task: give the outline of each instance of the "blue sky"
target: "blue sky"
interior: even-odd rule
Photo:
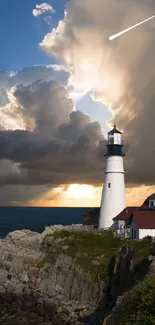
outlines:
[[[96,120],[99,121],[100,124],[105,135],[109,130],[109,127],[107,126],[106,121],[111,118],[111,114],[104,105],[100,102],[93,101],[90,93],[88,93],[76,103],[76,109],[78,109],[82,111],[82,112],[91,116],[92,120]]]
[[[52,27],[56,26],[58,21],[63,17],[64,8],[65,0],[53,0],[51,4],[56,11],[56,12],[53,16],[53,25],[51,26],[47,25],[41,17],[35,17],[32,15],[32,11],[36,6],[36,4],[40,4],[45,1],[35,0],[0,0],[0,39],[1,43],[0,56],[0,70],[16,70],[28,66],[42,64],[50,64],[54,62],[54,59],[46,54],[40,49],[38,43],[43,40],[44,35],[50,31]]]
[[[16,71],[26,67],[30,67],[36,65],[44,64],[46,65],[56,63],[55,58],[44,52],[39,46],[39,44],[47,33],[51,31],[52,28],[56,27],[60,19],[62,19],[64,15],[64,9],[66,0],[50,0],[46,2],[51,4],[55,12],[52,16],[52,25],[48,25],[44,20],[42,15],[35,18],[32,14],[33,9],[38,5],[47,1],[39,0],[0,0],[0,38],[1,42],[0,55],[0,71],[12,70]],[[85,113],[90,115],[92,119],[100,122],[104,132],[106,134],[108,130],[105,121],[110,118],[111,115],[102,103],[94,102],[89,93],[76,103],[76,109],[78,109]],[[45,15],[48,16],[49,12]]]

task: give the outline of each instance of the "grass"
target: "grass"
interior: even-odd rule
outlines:
[[[68,231],[64,230],[62,231],[57,231],[51,234],[55,239],[62,239],[64,244],[68,246],[68,251],[71,255],[75,256],[75,254],[80,253],[84,253],[89,255],[92,257],[100,256],[104,254],[109,254],[111,255],[116,252],[117,249],[124,246],[133,248],[133,258],[142,260],[141,259],[147,258],[149,257],[152,244],[151,240],[144,239],[140,241],[132,240],[122,240],[119,238],[114,236],[114,233],[111,231],[89,232],[85,231]]]
[[[152,243],[150,240],[133,241],[127,240],[122,240],[118,237],[113,235],[115,234],[111,231],[99,231],[95,232],[81,231],[71,231],[64,230],[60,231],[56,231],[48,235],[54,237],[55,240],[51,248],[51,252],[47,250],[47,255],[45,259],[40,262],[37,266],[40,267],[46,262],[53,265],[58,255],[61,253],[68,255],[76,259],[76,263],[87,272],[91,274],[92,279],[96,281],[107,280],[109,275],[109,264],[112,259],[119,261],[119,249],[122,247],[131,247],[133,250],[133,258],[137,263],[149,257]]]
[[[150,254],[152,245],[152,241],[144,239],[140,241],[129,241],[125,244],[127,245],[128,243],[128,246],[133,248],[133,259],[137,261],[140,261],[148,258]]]
[[[110,231],[95,232],[79,231],[68,231],[59,231],[49,234],[56,239],[62,239],[62,241],[58,243],[58,246],[67,247],[64,253],[74,258],[76,257],[76,263],[82,267],[86,271],[90,273],[95,281],[99,279],[107,278],[108,274],[108,263],[111,257],[116,255],[116,251],[117,251],[121,244],[121,239],[117,238],[114,238],[113,233]]]
[[[64,230],[62,231],[57,231],[51,234],[55,239],[63,239],[58,244],[59,248],[64,246],[68,248],[65,249],[65,253],[74,258],[76,257],[76,262],[83,268],[88,272],[92,274],[95,279],[97,278],[101,280],[104,279],[104,280],[108,278],[108,267],[109,263],[112,258],[117,258],[119,249],[124,246],[133,248],[133,258],[137,263],[149,257],[152,243],[150,240],[134,241],[126,240],[122,240],[119,238],[114,236],[114,233],[111,231],[89,232],[85,231],[68,231]]]

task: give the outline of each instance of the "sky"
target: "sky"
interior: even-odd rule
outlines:
[[[55,26],[59,20],[63,17],[64,13],[64,9],[65,1],[61,0],[55,1],[53,0],[52,4],[56,10],[56,15],[53,16],[51,27],[41,18],[35,19],[32,14],[32,10],[36,7],[36,4],[40,4],[44,2],[40,1],[32,0],[22,0],[24,1],[17,0],[13,1],[7,0],[2,0],[0,6],[1,6],[0,15],[1,28],[0,29],[0,38],[2,43],[0,57],[0,70],[16,70],[35,65],[42,64],[51,64],[55,62],[54,58],[50,57],[41,50],[38,45],[46,33],[50,31],[52,26]]]
[[[154,66],[155,40],[154,36],[155,24],[154,20],[113,41],[109,41],[109,36],[138,22],[149,17],[155,13],[155,5],[152,0],[116,0],[97,0],[93,3],[89,0],[51,0],[47,2],[32,0],[1,0],[0,7],[0,38],[1,42],[0,61],[0,143],[1,147],[0,160],[0,205],[55,206],[99,206],[104,176],[105,160],[104,154],[105,138],[113,122],[114,116],[119,129],[123,131],[126,148],[125,171],[127,205],[134,205],[141,204],[146,197],[155,191],[155,179],[154,164],[155,160],[154,141],[154,90],[155,70]]]

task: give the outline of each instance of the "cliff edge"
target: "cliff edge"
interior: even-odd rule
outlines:
[[[0,305],[2,308],[0,324],[9,324],[6,320],[6,312],[12,324],[18,324],[22,325],[29,324],[58,324],[75,325],[73,324],[99,325],[103,324],[117,303],[120,296],[132,289],[138,281],[142,281],[149,271],[153,261],[149,258],[152,244],[151,240],[144,240],[140,242],[134,242],[124,241],[114,236],[113,232],[95,232],[74,230],[63,227],[49,227],[41,234],[32,232],[27,230],[17,231],[8,234],[6,238],[0,241]],[[23,318],[22,310],[25,313]]]

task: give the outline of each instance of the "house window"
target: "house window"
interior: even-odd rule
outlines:
[[[155,207],[155,200],[149,200],[149,207]]]
[[[108,183],[108,188],[112,187],[111,186],[111,183]]]

